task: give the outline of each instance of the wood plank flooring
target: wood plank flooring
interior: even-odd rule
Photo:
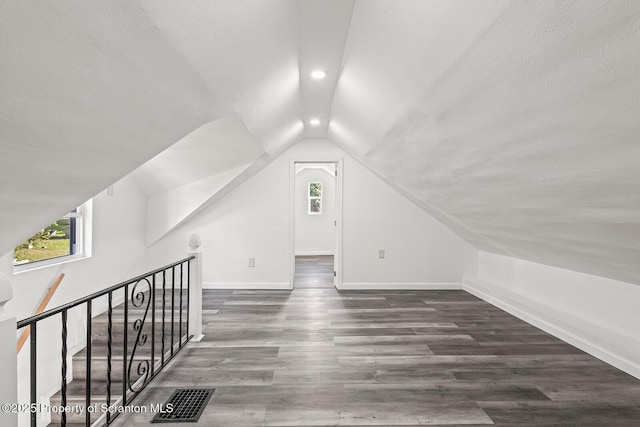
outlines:
[[[297,289],[293,291],[204,291],[204,340],[189,345],[134,403],[143,407],[164,402],[176,387],[213,387],[217,388],[198,425],[211,426],[447,425],[640,426],[640,381],[463,291],[337,291],[333,289]],[[153,413],[122,414],[114,424],[118,426],[147,426]]]
[[[332,256],[295,256],[295,267],[294,288],[298,289],[305,288],[334,288],[334,257]]]

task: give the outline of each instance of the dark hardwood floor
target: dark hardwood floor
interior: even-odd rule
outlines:
[[[198,425],[210,426],[435,425],[487,424],[553,426],[640,426],[640,380],[626,374],[463,291],[337,291],[333,289],[298,289],[290,291],[204,291],[204,341],[190,344],[134,403],[143,407],[164,402],[176,387],[212,387],[217,388]],[[118,426],[147,426],[153,413],[124,414],[114,423]]]
[[[295,256],[295,269],[294,288],[298,289],[307,288],[334,288],[334,257],[332,256]]]

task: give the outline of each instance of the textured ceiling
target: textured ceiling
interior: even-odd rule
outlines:
[[[478,248],[594,274],[640,283],[640,2],[565,1],[561,2],[379,2],[358,2],[354,10],[342,74],[333,103],[331,139],[344,146],[409,197]]]
[[[362,1],[176,1],[46,2],[27,0],[0,3],[0,254],[48,222],[101,190],[182,139],[181,143],[146,165],[190,162],[194,167],[183,174],[158,176],[138,170],[139,183],[153,198],[253,162],[244,175],[256,170],[302,138],[325,136],[377,173],[384,180],[478,248],[640,284],[640,1],[481,1],[470,0]],[[324,68],[328,78],[317,82],[308,75],[312,69]],[[312,116],[321,120],[318,127],[308,126]]]

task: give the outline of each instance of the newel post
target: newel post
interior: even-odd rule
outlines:
[[[0,426],[13,426],[17,425],[17,413],[7,410],[5,404],[15,404],[17,401],[17,363],[16,340],[17,335],[16,324],[16,317],[6,313],[5,304],[13,298],[11,283],[5,275],[0,272],[0,365],[1,369],[0,404],[4,406],[0,413]]]
[[[192,341],[199,341],[204,337],[202,323],[202,253],[199,249],[201,242],[200,235],[194,234],[189,237],[189,245],[191,250],[188,256],[196,256],[191,262],[191,267],[190,271],[191,277],[189,297],[189,326],[190,332],[193,336]]]

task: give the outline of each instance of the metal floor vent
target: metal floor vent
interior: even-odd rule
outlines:
[[[153,423],[168,423],[191,422],[197,422],[210,399],[215,389],[207,389],[200,388],[196,389],[176,389],[171,395],[163,406],[163,411],[157,413],[151,421]]]

